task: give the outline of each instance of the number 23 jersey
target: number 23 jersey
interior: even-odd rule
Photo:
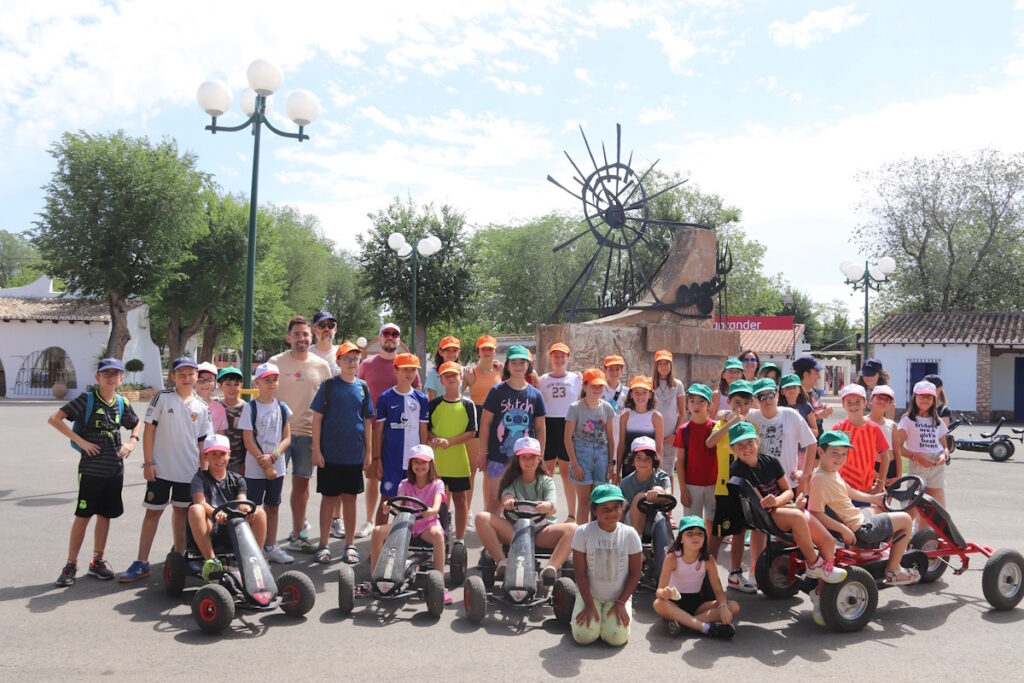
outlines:
[[[543,396],[548,417],[565,418],[571,405],[579,399],[582,389],[582,378],[580,374],[575,372],[569,372],[565,375],[557,377],[547,373],[540,377],[539,388]]]

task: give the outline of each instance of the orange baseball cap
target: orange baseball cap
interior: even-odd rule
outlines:
[[[586,384],[603,386],[607,386],[605,374],[603,370],[596,368],[587,369],[583,374],[583,382]]]
[[[556,342],[549,347],[549,354],[558,351],[566,353],[567,355],[571,355],[569,347],[565,344],[561,342]]]
[[[605,357],[603,365],[606,367],[617,365],[621,366],[625,366],[625,362],[622,356],[616,355],[610,355]]]
[[[339,358],[350,353],[357,352],[361,353],[361,349],[355,344],[350,341],[345,341],[339,346],[336,354],[336,358]]]
[[[441,365],[438,371],[439,376],[448,373],[455,373],[461,375],[463,368],[459,363],[452,361],[448,361]]]
[[[396,356],[394,363],[394,367],[399,368],[421,368],[420,362],[417,356],[411,353],[401,353]]]
[[[483,335],[478,338],[476,345],[476,349],[488,348],[497,349],[497,340],[493,336],[487,335]]]
[[[673,362],[673,357],[671,352],[667,350],[663,349],[656,352],[654,358],[656,363],[663,360],[666,360],[671,363]]]
[[[643,375],[639,375],[633,377],[630,381],[630,389],[638,388],[645,388],[651,392],[653,389],[653,384],[651,379]]]
[[[461,344],[460,340],[456,337],[452,336],[446,336],[440,340],[439,349],[442,350],[453,347],[457,349],[461,349]]]

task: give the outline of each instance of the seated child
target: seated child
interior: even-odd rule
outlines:
[[[653,606],[656,612],[666,620],[671,634],[678,635],[684,627],[715,638],[729,639],[735,635],[735,629],[731,622],[740,610],[738,603],[726,599],[715,561],[709,554],[705,522],[700,516],[692,515],[681,519],[676,539],[668,549],[659,580],[659,586]]]
[[[602,484],[594,488],[591,495],[591,514],[595,521],[578,527],[573,538],[572,546],[578,591],[572,615],[571,628],[574,640],[580,644],[589,644],[600,638],[611,646],[622,646],[628,641],[631,621],[631,597],[638,584],[642,568],[642,544],[639,534],[632,528],[619,522],[625,501],[620,488],[612,484]]]
[[[556,490],[554,481],[541,466],[542,451],[538,440],[527,436],[517,440],[514,445],[515,453],[500,480],[500,501],[503,509],[513,509],[518,501],[537,502],[536,512],[546,513],[546,519],[536,523],[535,541],[538,546],[552,549],[551,556],[540,575],[547,585],[553,583],[560,568],[571,552],[573,536],[577,526],[573,523],[556,523]],[[484,511],[477,514],[475,521],[476,530],[486,550],[497,563],[497,576],[503,575],[507,562],[501,545],[511,543],[515,526],[500,514],[492,514]]]
[[[657,454],[657,444],[652,437],[641,436],[634,439],[630,448],[634,470],[622,480],[621,490],[628,504],[624,517],[624,522],[630,524],[641,536],[647,521],[647,515],[637,507],[642,498],[654,502],[659,494],[672,494],[671,476],[659,467],[660,460]]]
[[[223,570],[221,562],[215,557],[214,546],[231,546],[226,527],[227,513],[222,510],[213,518],[214,509],[232,500],[244,500],[247,496],[246,480],[240,475],[227,469],[231,448],[229,438],[215,433],[204,440],[203,455],[209,469],[197,471],[191,482],[191,493],[193,502],[188,511],[189,526],[195,543],[205,560],[202,570],[203,579],[213,582]],[[262,509],[246,505],[242,506],[259,547],[263,547],[266,533],[266,519]]]

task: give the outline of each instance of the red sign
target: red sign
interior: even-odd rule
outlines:
[[[718,318],[713,325],[716,329],[741,330],[792,330],[794,325],[794,318],[790,316],[729,316],[724,319]]]

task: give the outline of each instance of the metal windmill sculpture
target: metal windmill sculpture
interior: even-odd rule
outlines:
[[[640,254],[640,244],[652,247],[650,227],[654,225],[681,228],[714,229],[707,225],[661,219],[652,216],[651,200],[685,183],[685,179],[650,193],[644,183],[660,160],[655,160],[639,177],[632,168],[632,150],[626,162],[622,161],[621,124],[616,124],[615,160],[610,162],[603,141],[601,145],[602,166],[598,164],[581,125],[580,129],[593,169],[586,174],[567,152],[563,152],[577,174],[572,178],[579,187],[578,191],[570,190],[548,174],[547,180],[582,202],[586,229],[553,248],[556,253],[589,235],[597,241],[597,248],[551,315],[550,322],[570,321],[578,313],[595,313],[601,316],[612,315],[626,309],[669,311],[683,317],[707,317],[713,309],[713,296],[724,288],[725,277],[732,264],[728,249],[719,249],[716,261],[716,276],[709,281],[678,288],[674,302],[664,301],[651,286],[668,255],[666,250],[657,265],[645,267]],[[580,306],[588,285],[595,273],[603,279],[595,306]]]

